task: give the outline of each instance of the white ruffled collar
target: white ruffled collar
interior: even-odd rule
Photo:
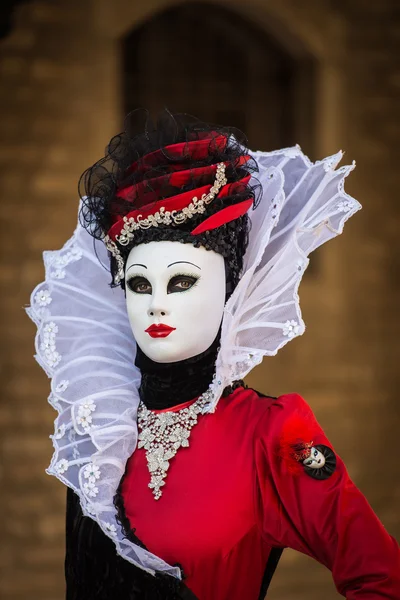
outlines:
[[[179,568],[168,565],[160,558],[126,539],[118,521],[113,501],[129,458],[136,449],[139,373],[134,365],[135,345],[127,317],[123,292],[109,287],[110,276],[104,266],[109,261],[103,243],[94,240],[78,225],[72,237],[60,251],[44,252],[45,280],[34,289],[28,314],[37,325],[36,358],[51,379],[50,403],[57,411],[53,439],[54,453],[47,473],[55,476],[78,494],[84,515],[91,517],[115,543],[117,551],[122,557],[149,572],[160,571],[180,577]],[[249,213],[252,225],[243,276],[225,307],[222,328],[220,351],[217,358],[215,378],[210,387],[212,398],[205,411],[213,413],[224,388],[236,380],[242,379],[266,356],[272,356],[289,341],[304,332],[305,326],[300,313],[298,289],[303,274],[308,264],[308,254],[318,246],[342,232],[345,221],[361,208],[359,203],[343,191],[344,180],[355,164],[334,170],[341,157],[341,152],[315,164],[303,155],[299,146],[268,153],[253,152],[260,169],[259,179],[263,187],[262,200],[256,210]]]

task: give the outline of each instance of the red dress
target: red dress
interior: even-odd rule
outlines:
[[[126,514],[137,535],[150,551],[171,564],[179,563],[187,576],[186,584],[200,600],[257,600],[266,563],[272,547],[289,547],[311,556],[331,570],[338,591],[349,600],[400,600],[400,552],[397,543],[386,531],[361,493],[351,481],[343,463],[337,456],[336,471],[327,479],[317,480],[291,466],[279,451],[285,424],[295,417],[313,436],[313,443],[331,446],[305,401],[298,394],[288,394],[276,399],[261,397],[252,390],[238,388],[230,396],[221,399],[215,413],[201,417],[191,433],[190,448],[181,448],[171,463],[161,499],[156,501],[148,487],[149,477],[144,449],[137,449],[128,462],[122,493]]]

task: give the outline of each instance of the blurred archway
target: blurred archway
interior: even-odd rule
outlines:
[[[144,107],[154,112],[166,106],[173,112],[187,112],[208,121],[235,126],[245,131],[248,136],[250,147],[268,149],[291,145],[297,142],[300,130],[308,132],[307,140],[301,140],[305,150],[310,152],[312,144],[313,116],[312,101],[314,97],[313,82],[313,64],[311,59],[295,59],[264,31],[231,10],[204,2],[196,2],[170,8],[158,14],[129,32],[122,41],[123,64],[123,93],[125,113],[137,107]]]

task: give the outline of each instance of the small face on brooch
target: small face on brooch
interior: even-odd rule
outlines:
[[[314,442],[308,442],[294,448],[294,458],[303,464],[305,473],[310,476],[316,479],[326,479],[332,475],[336,468],[336,457],[332,449],[325,445],[312,445]]]
[[[310,457],[303,460],[303,464],[307,467],[313,469],[319,469],[324,467],[325,463],[325,457],[320,450],[315,447],[311,447],[310,451],[311,451]]]

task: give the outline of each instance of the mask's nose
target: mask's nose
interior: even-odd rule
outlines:
[[[147,311],[149,317],[154,318],[160,318],[165,316],[169,314],[166,304],[166,295],[161,293],[154,293]]]
[[[155,309],[153,309],[148,311],[148,315],[152,317],[157,316],[164,316],[166,315],[166,311]]]

